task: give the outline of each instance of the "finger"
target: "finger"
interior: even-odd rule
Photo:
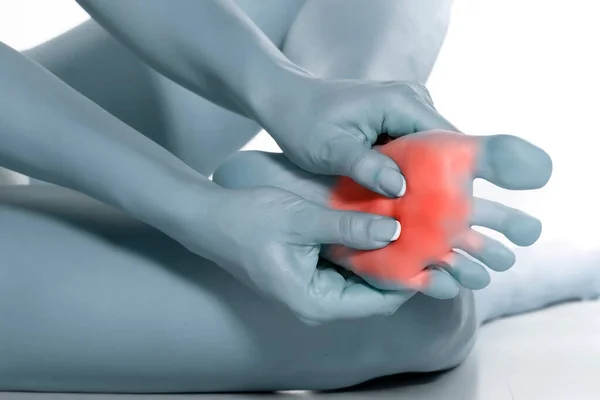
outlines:
[[[425,270],[418,276],[413,279],[414,283],[404,284],[388,281],[384,281],[366,276],[364,278],[365,281],[373,286],[383,290],[417,290],[426,295],[438,299],[449,299],[454,297],[458,294],[459,288],[454,278],[447,273],[442,267],[432,267]]]
[[[473,225],[489,228],[503,234],[512,242],[519,246],[530,246],[540,238],[542,226],[539,220],[519,210],[486,199],[476,198],[473,204],[471,223]]]
[[[414,119],[414,131],[419,132],[433,130],[444,130],[448,131],[459,132],[459,130],[436,110],[433,107],[426,103],[422,103],[418,104],[415,104],[413,117]]]
[[[349,177],[361,185],[375,192],[388,197],[398,197],[403,195],[406,187],[405,180],[399,169],[398,165],[390,158],[380,153],[351,135],[342,135],[327,145],[327,150],[324,156],[331,174]]]
[[[320,308],[324,310],[324,320],[347,319],[362,318],[381,315],[390,315],[396,312],[398,308],[415,294],[416,290],[406,290],[386,291],[378,289],[370,285],[362,279],[354,278],[347,282],[342,282],[336,278],[332,279],[331,272],[325,272],[321,271],[313,278],[311,294],[313,303],[318,303]]]
[[[391,218],[371,214],[349,211],[342,211],[325,208],[315,204],[311,209],[305,209],[303,213],[299,213],[295,215],[294,229],[302,234],[304,240],[308,242],[302,244],[338,244],[350,248],[361,250],[368,250],[381,248],[398,239],[401,233],[401,226],[399,222]]]
[[[340,292],[346,287],[346,278],[332,266],[321,268],[316,270],[311,283],[311,293],[318,298],[325,298]]]
[[[346,278],[345,287],[347,287],[351,285],[359,283],[363,283],[365,282],[364,279],[354,273]]]
[[[519,190],[535,189],[543,187],[548,181],[552,173],[552,161],[549,155],[537,146],[517,137],[509,135],[495,135],[479,137],[482,142],[482,150],[479,156],[476,172],[477,177],[484,179],[498,186],[506,189]]]
[[[429,275],[429,279],[426,285],[419,290],[422,293],[430,297],[442,300],[454,298],[459,294],[459,287],[454,279],[444,270],[442,266],[434,266],[427,269]]]
[[[466,288],[474,290],[479,290],[485,288],[490,282],[491,278],[487,270],[483,265],[456,251],[452,251],[444,260],[443,267],[460,285]]]
[[[373,287],[354,274],[346,280],[330,262],[320,262],[320,267],[316,269],[310,282],[303,294],[294,296],[289,305],[293,312],[304,322],[313,325],[336,320],[362,318],[381,315],[391,315],[405,302],[417,292],[415,290],[395,291],[383,291]]]
[[[476,259],[489,268],[495,271],[503,271],[507,270],[513,266],[515,262],[515,255],[508,247],[496,240],[488,236],[470,229],[467,233],[458,238],[453,245],[453,247],[465,252]]]

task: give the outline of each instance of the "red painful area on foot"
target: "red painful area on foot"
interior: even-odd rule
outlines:
[[[472,182],[476,165],[478,145],[473,137],[447,131],[429,131],[406,136],[389,142],[379,147],[379,151],[393,159],[399,166],[408,183],[404,197],[391,199],[372,192],[346,177],[339,178],[331,193],[330,206],[336,209],[356,211],[392,217],[401,223],[402,231],[398,240],[381,249],[364,251],[341,248],[335,250],[334,257],[343,257],[355,273],[362,276],[415,288],[421,287],[427,283],[426,266],[448,262],[451,256],[452,244],[459,236],[464,236],[469,230],[469,221],[472,199]]]

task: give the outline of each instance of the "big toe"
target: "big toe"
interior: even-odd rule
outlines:
[[[552,173],[552,161],[549,155],[542,149],[518,137],[509,135],[495,135],[484,138],[484,150],[481,155],[479,172],[480,177],[506,189],[518,190],[535,189],[542,187],[548,182]]]

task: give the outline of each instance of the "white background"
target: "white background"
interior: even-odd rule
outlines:
[[[600,248],[600,241],[596,234],[600,216],[598,192],[600,165],[597,143],[600,132],[600,103],[597,98],[600,91],[600,7],[595,0],[455,0],[452,23],[446,42],[428,85],[438,109],[464,132],[472,134],[510,133],[524,137],[547,150],[554,159],[555,171],[550,184],[543,190],[531,193],[507,194],[482,185],[478,191],[524,209],[543,219],[545,238],[558,238],[572,245]],[[84,21],[88,17],[72,0],[0,0],[0,40],[17,49],[32,47]],[[250,144],[250,148],[273,149],[273,142],[263,133]]]

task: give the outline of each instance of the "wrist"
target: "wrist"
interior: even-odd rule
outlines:
[[[233,199],[234,193],[230,190],[221,187],[209,181],[210,185],[189,182],[178,187],[171,195],[167,207],[163,201],[159,207],[164,217],[161,221],[155,220],[156,227],[164,233],[192,252],[218,264],[219,254],[213,251],[219,247],[219,230],[223,229],[219,217],[227,214],[223,212],[223,206],[229,200]],[[231,230],[235,221],[231,221]]]
[[[252,87],[246,92],[251,94],[249,100],[249,117],[268,130],[272,128],[276,121],[296,107],[298,103],[304,88],[314,77],[307,71],[299,67],[290,61],[286,59],[275,62],[269,69],[262,70],[263,79],[252,79]]]
[[[148,217],[148,222],[166,234],[179,241],[181,235],[185,235],[190,223],[198,224],[199,220],[202,225],[193,227],[196,232],[205,225],[202,221],[207,221],[210,213],[214,211],[222,196],[224,189],[199,174],[184,175],[177,174],[162,188],[161,193],[156,195],[148,202],[150,213]]]
[[[195,221],[202,220],[211,208],[208,204],[215,195],[223,189],[199,173],[184,165],[158,163],[154,160],[138,159],[130,156],[130,169],[117,177],[105,179],[99,184],[93,185],[94,197],[113,205],[128,214],[154,227],[177,240],[177,235],[193,215]]]

